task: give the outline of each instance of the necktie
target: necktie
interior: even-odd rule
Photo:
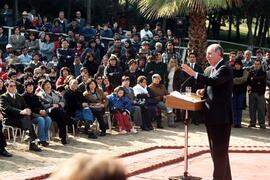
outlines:
[[[215,68],[213,66],[211,69],[210,77],[212,77],[214,74]]]

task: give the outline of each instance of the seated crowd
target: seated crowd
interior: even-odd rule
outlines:
[[[120,134],[137,133],[136,126],[145,131],[154,130],[152,123],[156,122],[156,128],[163,128],[162,117],[162,111],[165,116],[169,127],[175,127],[174,121],[176,113],[176,121],[183,119],[181,111],[165,107],[166,96],[173,91],[184,91],[186,87],[191,87],[191,92],[204,87],[194,79],[188,79],[188,75],[179,68],[181,56],[174,46],[179,45],[179,39],[168,29],[164,35],[159,22],[151,32],[149,24],[145,24],[140,33],[135,27],[124,34],[120,31],[120,27],[109,28],[109,24],[104,24],[103,29],[94,29],[88,24],[82,25],[81,16],[76,17],[68,24],[61,10],[59,17],[55,19],[52,26],[46,17],[39,23],[33,20],[30,28],[22,23],[14,28],[14,34],[8,37],[3,33],[4,29],[0,25],[0,75],[1,115],[7,125],[21,128],[25,133],[25,140],[29,141],[29,149],[35,151],[41,151],[36,142],[43,146],[48,146],[49,130],[53,122],[57,124],[59,131],[59,137],[63,145],[67,143],[67,130],[80,128],[76,126],[83,124],[85,134],[90,138],[95,138],[106,135],[107,124],[104,116],[106,112],[110,112],[115,126]],[[244,103],[246,88],[249,92],[249,103],[251,120],[250,127],[256,126],[256,107],[258,111],[260,128],[265,128],[264,114],[265,110],[264,101],[264,95],[267,77],[270,81],[269,67],[270,61],[270,52],[266,52],[266,60],[262,61],[262,51],[258,51],[255,63],[250,59],[251,51],[246,51],[244,55],[240,53],[231,53],[229,63],[234,71],[234,127],[241,127],[242,109]],[[196,63],[196,52],[189,52],[187,64],[199,73],[210,74],[208,67],[204,72],[200,65]],[[0,131],[0,154],[6,156],[10,155],[5,149],[4,135]],[[191,113],[192,123],[198,124],[202,121],[199,113]],[[96,133],[89,128],[96,119],[100,128],[100,132]],[[28,31],[31,27],[37,29],[40,34]],[[38,127],[37,135],[34,129],[33,123]],[[104,37],[114,39],[112,44]],[[23,18],[28,18],[27,13],[23,12]],[[61,34],[66,32],[68,36]]]

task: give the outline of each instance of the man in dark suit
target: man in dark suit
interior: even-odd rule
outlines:
[[[233,122],[232,109],[232,98],[233,78],[232,69],[227,65],[223,59],[223,48],[218,44],[211,44],[207,49],[207,60],[212,67],[211,68],[210,78],[204,75],[195,71],[187,65],[183,64],[182,69],[187,73],[205,85],[205,89],[199,89],[197,93],[204,96],[206,100],[204,108],[205,112],[205,122],[208,136],[212,159],[214,164],[213,180],[232,180],[231,175],[229,159],[228,151],[232,120]]]
[[[2,131],[2,122],[3,116],[1,112],[0,114],[0,155],[6,157],[12,157],[12,153],[11,155],[5,148],[7,144],[6,143],[5,137]]]
[[[1,94],[1,99],[4,115],[6,119],[6,124],[12,126],[18,127],[25,131],[25,140],[30,140],[29,150],[36,151],[41,151],[41,150],[35,143],[37,136],[34,130],[32,123],[31,115],[31,111],[27,106],[23,97],[17,93],[16,86],[16,82],[12,80],[8,80],[5,84],[7,89],[7,92],[2,95]]]
[[[74,65],[73,65],[75,54],[73,50],[69,48],[69,44],[67,40],[64,40],[63,39],[61,47],[63,48],[58,48],[57,51],[57,56],[59,60],[58,59],[57,70],[57,77],[59,77],[60,73],[60,69],[63,67],[67,67],[69,68],[72,75],[74,75]]]

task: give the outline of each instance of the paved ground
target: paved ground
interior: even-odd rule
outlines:
[[[68,145],[64,146],[53,141],[48,148],[43,148],[43,151],[38,153],[29,152],[25,144],[18,143],[14,146],[10,144],[7,149],[15,156],[11,158],[6,158],[0,157],[0,179],[7,179],[15,174],[30,170],[39,169],[45,167],[53,167],[61,161],[70,157],[76,153],[85,153],[90,154],[97,153],[102,154],[117,155],[154,146],[180,146],[184,145],[184,129],[182,123],[178,123],[176,128],[166,128],[162,130],[157,130],[150,132],[139,132],[138,134],[120,135],[109,135],[105,137],[101,137],[96,140],[87,139],[85,136],[77,137],[70,137]],[[252,128],[252,129],[244,127],[245,128],[237,129],[232,129],[231,141],[230,145],[235,146],[270,146],[270,140],[269,136],[270,130],[268,126],[267,129]],[[191,125],[189,132],[189,145],[208,145],[207,138],[204,125],[198,125],[200,126]],[[246,111],[244,117],[245,122],[248,120]],[[248,124],[244,122],[244,126]]]

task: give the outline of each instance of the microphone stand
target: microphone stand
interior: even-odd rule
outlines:
[[[184,149],[184,174],[181,176],[177,176],[169,177],[169,180],[199,180],[202,178],[198,177],[190,176],[188,172],[188,131],[189,121],[188,114],[188,110],[185,110],[184,127],[185,136]],[[192,77],[191,75],[190,77],[185,80],[181,85],[180,89],[180,93],[182,93],[182,89]]]

